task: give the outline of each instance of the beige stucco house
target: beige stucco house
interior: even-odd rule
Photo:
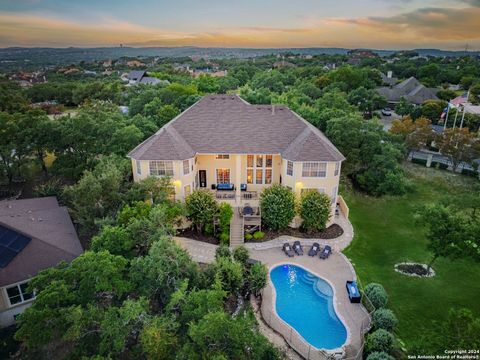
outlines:
[[[345,158],[326,137],[322,132],[285,106],[259,105],[249,104],[237,95],[210,95],[203,98],[171,121],[129,153],[132,163],[134,180],[138,181],[149,176],[171,176],[175,188],[176,198],[182,200],[195,189],[207,189],[215,193],[217,199],[239,207],[247,203],[257,207],[261,190],[274,184],[281,184],[288,187],[299,196],[304,189],[315,189],[328,195],[331,199],[333,215],[337,198],[341,163]]]

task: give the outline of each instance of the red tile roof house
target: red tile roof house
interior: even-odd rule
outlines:
[[[341,163],[345,158],[326,137],[323,133],[286,106],[256,105],[250,104],[236,95],[210,95],[203,98],[160,129],[159,131],[139,145],[128,154],[132,161],[135,182],[150,176],[171,176],[175,188],[176,198],[182,200],[195,189],[208,189],[214,193],[218,201],[225,201],[240,209],[247,204],[258,208],[260,192],[273,184],[281,184],[288,187],[298,195],[306,189],[315,189],[328,195],[331,199],[333,216],[337,199]],[[243,243],[243,228],[241,234]]]
[[[55,197],[0,201],[0,328],[14,324],[16,316],[26,309],[34,299],[34,294],[27,292],[28,281],[40,271],[47,268],[56,266],[62,260],[69,262],[79,256],[83,251],[72,222],[66,208],[60,207]]]

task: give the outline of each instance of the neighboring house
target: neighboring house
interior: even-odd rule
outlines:
[[[414,77],[410,77],[410,78],[400,83],[393,86],[387,87],[378,87],[377,91],[381,96],[385,97],[390,104],[395,104],[399,102],[402,97],[414,104],[421,104],[428,100],[439,100],[435,93],[435,89],[431,89],[426,87],[422,84]]]
[[[127,66],[132,67],[142,67],[146,65],[142,62],[137,60],[130,60],[132,61],[127,61],[126,64]]]
[[[249,104],[237,95],[211,95],[204,97],[163,127],[155,134],[143,142],[128,154],[132,161],[134,181],[139,181],[149,176],[168,176],[172,178],[176,199],[183,200],[195,189],[207,189],[213,192],[218,200],[228,202],[237,208],[245,205],[258,206],[261,191],[273,184],[281,184],[288,187],[298,195],[306,189],[315,189],[329,196],[332,204],[331,213],[333,217],[337,200],[341,163],[345,158],[326,137],[322,132],[285,106],[259,105]]]
[[[380,74],[383,84],[390,86],[391,86],[395,85],[398,81],[398,78],[394,77],[393,78],[393,73],[392,71],[388,71],[386,75],[384,73],[380,73]]]
[[[336,64],[334,63],[328,63],[324,65],[322,69],[326,71],[328,71],[335,70],[336,68]]]
[[[40,271],[44,269],[56,266],[60,261],[71,261],[80,255],[83,250],[66,208],[59,206],[55,197],[0,201],[0,328],[14,324],[16,316],[21,313],[31,304],[35,295],[27,291],[28,281]]]
[[[229,71],[225,70],[215,70],[208,68],[204,69],[197,69],[189,72],[191,73],[193,77],[197,78],[201,76],[202,75],[208,75],[212,77],[223,77],[227,75]]]
[[[380,57],[377,54],[370,50],[366,49],[355,49],[347,52],[347,58],[348,56],[347,62],[348,64],[356,66],[360,65],[362,59],[371,58],[376,58]]]
[[[129,85],[143,84],[146,85],[169,84],[169,80],[162,80],[154,77],[150,77],[146,71],[140,70],[133,70],[135,71],[131,71],[127,74],[123,74],[121,78],[122,80],[130,82],[129,83]]]

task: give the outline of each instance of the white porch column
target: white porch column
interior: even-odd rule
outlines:
[[[235,195],[236,205],[239,206],[241,202],[241,155],[236,155],[236,162],[235,181]]]

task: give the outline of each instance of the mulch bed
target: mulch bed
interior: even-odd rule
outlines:
[[[394,268],[398,272],[399,272],[408,276],[423,277],[431,277],[435,275],[435,273],[432,268],[430,268],[430,272],[427,271],[427,267],[425,264],[413,263],[399,263],[401,264],[396,264]]]
[[[300,229],[289,228],[285,230],[281,231],[272,231],[266,230],[264,238],[257,240],[253,239],[249,242],[262,242],[272,240],[278,237],[283,235],[307,239],[333,239],[338,237],[342,235],[344,231],[338,224],[333,224],[322,231],[320,231],[309,233],[302,232]]]
[[[192,229],[186,229],[184,230],[178,230],[177,235],[177,236],[192,239],[203,242],[211,244],[218,245],[220,240],[215,237],[210,235],[200,234],[196,231]]]

